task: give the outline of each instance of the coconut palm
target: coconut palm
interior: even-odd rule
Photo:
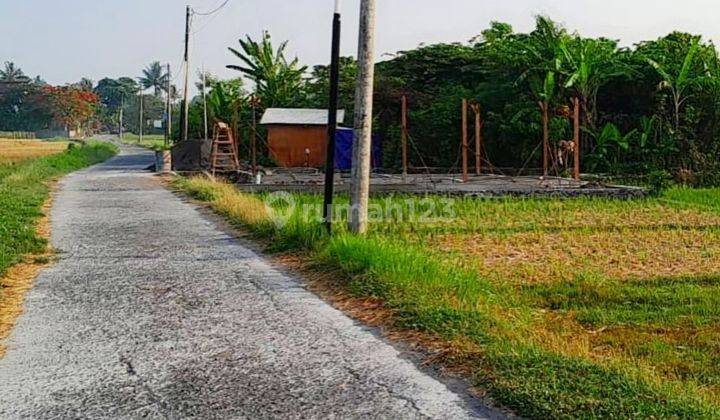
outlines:
[[[243,62],[244,66],[234,65],[228,65],[227,68],[239,71],[255,83],[256,94],[261,98],[263,104],[268,107],[277,106],[289,106],[300,97],[303,82],[302,77],[307,67],[299,66],[298,58],[288,61],[285,56],[285,51],[287,47],[287,41],[281,43],[275,50],[268,32],[264,32],[260,43],[253,40],[248,36],[243,40],[239,40],[242,52],[230,47],[230,51]]]
[[[24,74],[24,72],[12,62],[5,62],[4,67],[0,72],[0,81],[9,82],[26,82],[30,81],[30,78]]]
[[[162,92],[167,90],[168,74],[164,72],[162,65],[157,61],[150,63],[147,68],[142,71],[143,75],[139,79],[141,85],[143,89],[153,89],[155,96],[160,96]]]

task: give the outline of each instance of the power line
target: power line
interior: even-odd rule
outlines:
[[[222,9],[228,4],[230,0],[225,0],[221,5],[209,12],[199,12],[193,9],[193,14],[195,14],[201,16],[209,16],[214,14],[218,12]]]

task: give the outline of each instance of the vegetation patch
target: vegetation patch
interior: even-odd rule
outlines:
[[[22,297],[41,268],[50,261],[47,239],[49,235],[49,225],[46,218],[48,207],[44,207],[48,199],[50,191],[49,183],[65,174],[105,160],[116,153],[116,149],[111,145],[104,143],[91,143],[71,148],[63,153],[32,159],[26,159],[19,163],[0,165],[0,339],[5,338],[21,309]]]
[[[219,213],[271,244],[271,249],[301,252],[323,268],[335,270],[348,280],[336,286],[344,293],[383,311],[401,331],[415,331],[435,338],[458,350],[450,353],[472,379],[504,405],[527,417],[681,417],[714,418],[720,407],[718,357],[720,350],[717,299],[720,283],[713,260],[719,217],[711,201],[714,190],[671,190],[656,198],[631,202],[596,199],[557,201],[538,199],[459,200],[452,203],[453,219],[407,220],[405,210],[443,203],[444,197],[395,197],[370,200],[387,217],[373,221],[367,238],[346,234],[344,215],[339,211],[335,235],[330,238],[309,209],[321,202],[321,196],[291,194],[292,204],[272,196],[242,194],[230,185],[203,178],[177,179],[174,184],[190,195],[208,202]],[[690,245],[686,248],[668,240],[675,235]],[[688,260],[667,259],[673,249]],[[556,271],[542,269],[555,264]]]

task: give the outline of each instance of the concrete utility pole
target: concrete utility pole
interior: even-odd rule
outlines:
[[[143,106],[143,96],[142,89],[139,94],[139,143],[142,143],[143,139],[143,122],[144,120],[143,115],[144,111]]]
[[[203,65],[202,72],[202,85],[203,89],[202,93],[203,103],[203,108],[204,130],[204,139],[207,143],[208,139],[208,116],[207,107],[206,84],[206,76],[204,67]]]
[[[188,98],[189,90],[189,74],[190,70],[189,55],[189,43],[191,19],[191,9],[189,5],[186,8],[186,20],[185,37],[184,60],[185,64],[184,87],[183,102],[182,135],[181,140],[184,141],[188,140],[188,126],[189,104]]]
[[[370,183],[372,133],[373,101],[374,67],[375,31],[376,0],[361,0],[360,22],[358,56],[358,74],[355,97],[354,136],[351,200],[351,208],[349,214],[349,228],[352,233],[363,234],[367,232],[368,207]]]
[[[169,146],[172,142],[172,97],[171,74],[171,70],[169,62],[167,65],[167,102],[166,141],[166,146]]]
[[[121,93],[121,102],[119,116],[119,137],[121,141],[123,138],[123,121],[124,101],[124,93]]]

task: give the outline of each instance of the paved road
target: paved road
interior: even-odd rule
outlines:
[[[35,288],[28,294],[26,311],[8,342],[8,353],[0,363],[0,419],[27,418],[380,418],[461,418],[492,415],[423,372],[391,346],[311,294],[205,218],[200,211],[163,188],[157,178],[142,169],[152,162],[149,153],[131,149],[105,164],[72,175],[63,181],[52,212],[53,243],[63,256],[58,264],[42,273]]]

